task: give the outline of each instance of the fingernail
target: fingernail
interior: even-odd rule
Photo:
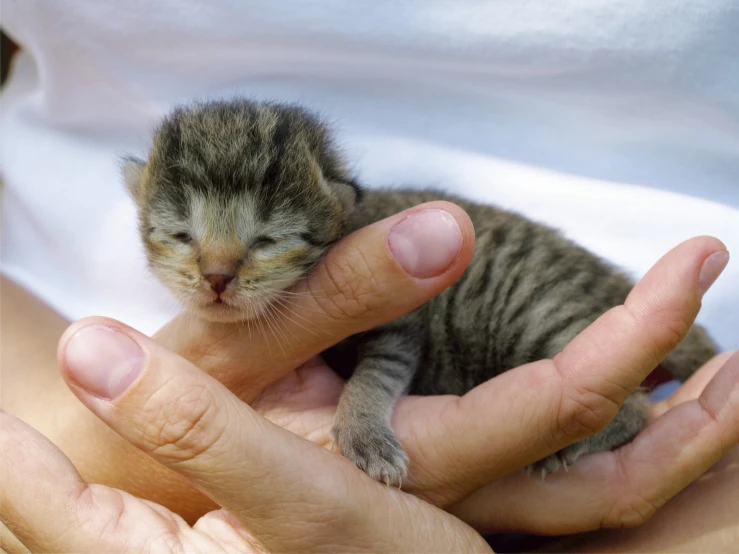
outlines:
[[[130,386],[139,374],[143,366],[144,354],[138,344],[122,332],[100,325],[93,325],[79,330],[68,342],[65,353],[65,361],[75,383],[94,396],[108,400],[116,399]]]
[[[730,255],[728,251],[719,251],[708,257],[704,262],[698,280],[698,290],[701,298],[722,272],[728,263]]]
[[[429,278],[440,274],[450,267],[459,254],[462,243],[462,235],[458,223],[450,213],[437,209],[429,209],[414,213],[395,225],[389,233],[389,247],[400,264],[410,275],[419,278]]]

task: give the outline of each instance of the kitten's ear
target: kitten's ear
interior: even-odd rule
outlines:
[[[356,205],[362,198],[363,191],[359,185],[353,181],[348,181],[344,182],[340,181],[328,181],[328,185],[335,193],[338,197],[347,215],[353,212]]]
[[[309,153],[308,158],[315,176],[323,186],[328,188],[330,192],[338,198],[347,216],[352,213],[356,205],[362,198],[362,189],[357,183],[350,179],[344,177],[341,173],[328,176],[324,172],[315,156]]]
[[[133,199],[138,202],[140,200],[140,196],[144,171],[146,165],[144,161],[138,158],[132,157],[127,157],[123,159],[122,170],[123,175],[126,186]]]

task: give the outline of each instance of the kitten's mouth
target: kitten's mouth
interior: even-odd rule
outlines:
[[[214,323],[234,323],[243,321],[246,319],[242,313],[222,304],[218,305],[214,305],[212,306],[199,308],[197,311],[197,315],[201,318]]]
[[[245,306],[239,306],[231,304],[228,300],[219,297],[201,305],[197,309],[198,314],[205,319],[216,322],[233,322],[244,321],[256,318],[264,312],[264,307],[261,302],[250,303]]]
[[[240,310],[232,306],[220,298],[218,298],[206,304],[199,306],[198,311],[203,318],[213,321],[222,322],[237,321],[246,319],[246,315]]]

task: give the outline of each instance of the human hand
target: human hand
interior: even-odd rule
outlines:
[[[570,473],[552,476],[544,483],[515,471],[605,426],[626,397],[685,335],[700,306],[700,298],[722,267],[714,267],[714,274],[699,275],[704,261],[711,257],[710,267],[723,257],[724,246],[713,238],[698,238],[684,243],[664,257],[637,286],[624,307],[614,309],[580,335],[557,359],[527,365],[500,376],[459,399],[455,397],[406,398],[400,402],[393,424],[411,458],[411,472],[403,488],[441,506],[445,506],[480,528],[548,533],[576,532],[595,528],[635,525],[646,520],[657,508],[698,477],[739,440],[733,422],[738,408],[731,406],[713,428],[705,418],[705,411],[715,407],[709,390],[689,407],[669,411],[630,445],[611,453],[603,453],[578,463]],[[326,444],[341,381],[315,359],[253,397],[252,406],[273,421],[320,444]],[[738,387],[736,372],[731,363],[719,374],[724,386]],[[708,429],[675,441],[674,428],[695,430],[704,426]],[[698,376],[685,385],[698,399]],[[716,365],[710,364],[699,375],[706,375]],[[233,351],[223,342],[224,351]]]
[[[516,470],[605,426],[626,397],[685,335],[699,309],[701,296],[722,270],[725,248],[712,238],[697,238],[682,244],[665,256],[639,283],[625,305],[606,314],[574,340],[556,360],[533,363],[501,375],[459,399],[455,397],[406,398],[401,401],[394,417],[394,427],[411,457],[411,472],[403,488],[451,511],[481,529],[556,533],[577,532],[596,528],[638,525],[650,517],[654,511],[701,475],[739,440],[739,405],[728,403],[715,419],[706,415],[720,410],[716,389],[728,394],[739,389],[739,360],[733,359],[717,373],[728,354],[711,361],[671,399],[692,400],[682,407],[661,403],[653,407],[653,419],[648,430],[626,447],[584,459],[567,473],[551,476],[543,483]],[[291,377],[267,388],[251,405],[269,418],[319,443],[326,443],[339,387],[324,366],[316,362],[300,369],[298,381]],[[700,273],[707,259],[708,272]]]
[[[585,457],[564,473],[550,475],[546,481],[531,478],[521,472],[512,474],[482,487],[448,510],[480,531],[502,530],[557,535],[587,531],[602,528],[620,528],[641,525],[651,518],[659,508],[705,473],[729,451],[739,443],[739,353],[726,352],[717,356],[708,362],[667,399],[650,405],[650,424],[634,441],[612,452],[603,452]]]
[[[666,256],[634,292],[628,310],[619,309],[581,335],[568,350],[566,371],[555,372],[552,365],[542,361],[504,374],[463,397],[405,398],[396,411],[394,426],[411,457],[411,472],[403,488],[444,507],[453,506],[466,496],[579,438],[576,433],[566,433],[568,424],[595,409],[583,434],[606,424],[629,387],[635,387],[676,342],[697,313],[700,301],[697,291],[698,271],[704,259],[724,248],[717,240],[705,238],[691,240]],[[456,206],[436,204],[453,213],[462,230],[462,248],[452,266],[433,279],[415,279],[401,269],[387,246],[388,229],[408,212],[362,230],[341,242],[298,293],[279,325],[290,339],[290,348],[274,335],[234,326],[214,326],[183,314],[157,336],[226,384],[262,414],[299,435],[326,445],[331,419],[343,382],[312,356],[346,336],[371,327],[418,305],[453,281],[468,263],[472,245],[470,222]],[[123,482],[127,489],[160,499],[192,520],[214,505],[175,473],[131,452],[108,436],[96,451],[109,452],[107,483]],[[562,516],[573,531],[601,524],[618,526],[633,496],[643,493],[640,488],[614,489],[591,511],[588,497]],[[523,516],[537,511],[520,509],[518,520],[495,517],[497,508],[505,510],[505,501],[482,494],[486,508],[479,511],[480,517],[472,517],[458,505],[453,508],[482,528],[538,530],[551,524]],[[597,382],[589,378],[593,351],[611,362],[594,372]],[[667,473],[654,483],[656,493],[674,486]],[[638,471],[640,465],[631,460],[628,466]],[[535,503],[536,494],[522,497]],[[578,491],[576,481],[564,481]],[[693,477],[677,482],[681,488]],[[294,369],[302,358],[310,361]],[[724,444],[714,436],[711,444]],[[97,461],[87,456],[83,464]],[[315,324],[309,330],[305,319]],[[695,467],[705,467],[706,459]]]
[[[71,389],[84,405],[144,454],[181,476],[222,508],[206,513],[191,527],[178,515],[157,504],[109,487],[86,483],[62,452],[33,428],[5,412],[0,412],[0,475],[9,476],[0,488],[0,545],[5,550],[40,552],[257,552],[368,551],[372,552],[491,551],[483,539],[462,521],[416,497],[369,480],[348,461],[265,420],[213,378],[133,329],[112,328],[90,320],[72,326],[62,339],[60,348],[65,360],[64,375]]]

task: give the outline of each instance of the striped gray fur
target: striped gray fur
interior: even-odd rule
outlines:
[[[196,105],[176,110],[158,128],[148,161],[127,160],[125,177],[139,208],[142,235],[152,269],[186,304],[204,317],[223,321],[259,317],[283,291],[308,272],[325,250],[348,233],[416,205],[433,200],[451,200],[466,210],[475,225],[476,245],[473,259],[462,277],[446,291],[402,318],[348,339],[323,354],[326,361],[347,380],[334,421],[333,437],[340,451],[374,478],[399,486],[406,473],[408,459],[389,425],[393,408],[402,394],[463,394],[500,373],[532,361],[554,357],[572,338],[610,308],[622,304],[634,284],[624,273],[548,227],[508,211],[433,191],[401,190],[363,190],[353,181],[325,123],[300,107],[240,100]],[[632,439],[646,424],[646,393],[635,392],[607,428],[535,465],[546,474],[590,452],[612,449]],[[704,330],[696,325],[662,365],[683,381],[717,351]],[[222,305],[215,312],[214,294],[202,277],[204,259],[213,256],[212,243],[232,257],[217,260],[219,268],[232,268],[234,278],[224,301],[234,312],[224,317]],[[231,215],[219,218],[219,209]],[[197,218],[199,230],[191,229]]]

